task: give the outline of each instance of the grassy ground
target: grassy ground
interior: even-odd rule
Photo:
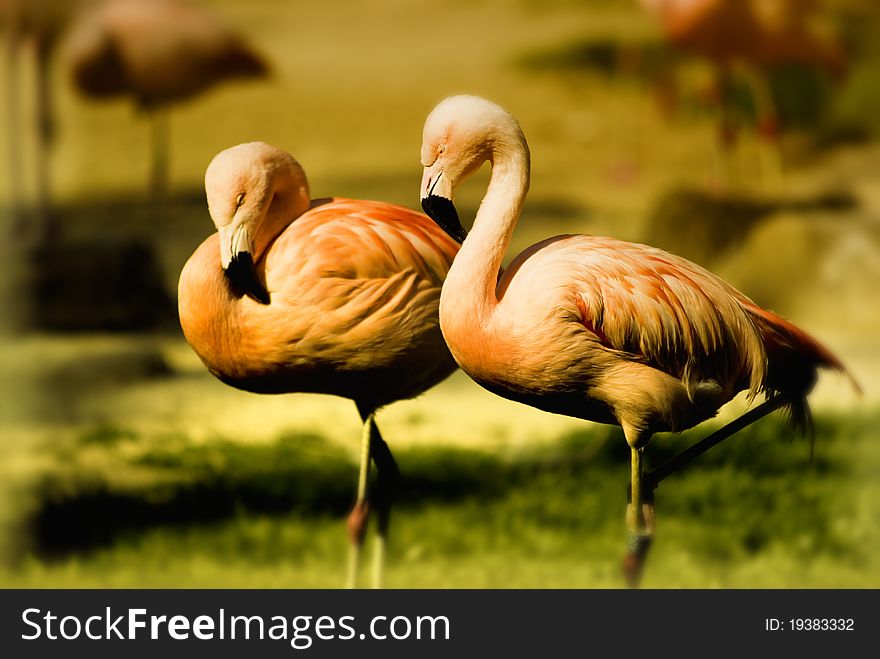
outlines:
[[[46,446],[16,498],[21,517],[12,524],[20,544],[9,548],[11,562],[0,573],[3,586],[335,587],[341,584],[346,553],[344,517],[352,498],[356,469],[351,454],[315,435],[284,435],[269,443],[249,445],[219,437],[197,442],[183,435],[147,437],[120,428],[98,427],[68,441]],[[874,548],[880,540],[880,454],[873,434],[877,413],[850,417],[823,416],[818,419],[816,455],[811,463],[807,441],[793,439],[780,420],[768,419],[703,457],[695,466],[665,482],[657,493],[658,533],[645,583],[646,587],[880,587],[880,561]],[[388,585],[400,587],[620,587],[619,561],[624,541],[623,512],[628,469],[626,446],[618,431],[592,426],[532,448],[489,451],[448,447],[409,447],[397,451],[403,479],[394,519]],[[698,435],[679,439],[659,437],[649,456],[655,464]]]

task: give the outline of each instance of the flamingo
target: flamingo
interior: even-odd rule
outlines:
[[[20,196],[24,187],[21,172],[22,153],[19,120],[19,72],[17,58],[18,52],[27,41],[33,44],[35,62],[34,71],[34,112],[37,122],[37,150],[35,164],[38,225],[33,229],[37,239],[45,238],[55,231],[49,211],[50,184],[49,153],[55,137],[55,122],[49,74],[50,62],[63,33],[84,0],[0,0],[0,22],[4,23],[7,34],[6,55],[6,83],[8,123],[7,131],[11,189],[11,212],[14,228],[18,231],[22,213]]]
[[[809,21],[817,12],[818,0],[779,0],[759,3],[755,0],[640,0],[641,6],[657,16],[666,39],[674,46],[708,60],[714,67],[716,86],[722,96],[730,85],[734,69],[739,67],[751,89],[758,115],[757,127],[760,134],[776,146],[780,127],[774,99],[766,77],[769,71],[787,64],[797,64],[816,68],[835,78],[841,77],[846,68],[846,58],[838,43],[830,38],[817,35]],[[735,128],[729,117],[722,97],[720,136],[722,145],[728,146],[735,139]]]
[[[817,66],[832,75],[840,75],[846,67],[845,56],[834,41],[817,36],[811,28],[808,20],[816,11],[819,3],[815,0],[778,0],[761,4],[753,0],[640,0],[643,7],[656,15],[668,40],[675,45],[707,58],[720,65],[727,65],[740,61],[767,68],[789,63],[800,63]]]
[[[212,13],[177,0],[106,0],[89,11],[84,12],[70,28],[65,50],[71,75],[77,88],[86,96],[99,99],[128,95],[151,116],[153,157],[151,177],[151,187],[154,199],[162,198],[167,187],[168,167],[168,125],[167,106],[194,96],[221,82],[238,78],[264,77],[268,72],[268,66],[245,42]]]
[[[399,470],[373,419],[381,406],[417,396],[449,376],[456,368],[439,329],[438,306],[441,286],[459,245],[421,213],[387,203],[336,198],[310,201],[306,174],[292,155],[259,141],[232,147],[218,154],[206,169],[205,184],[210,214],[218,231],[205,240],[185,264],[179,280],[179,317],[185,337],[212,374],[233,387],[257,393],[313,392],[337,395],[354,400],[363,423],[357,499],[347,522],[351,547],[347,585],[355,586],[368,515],[367,480],[371,456],[378,469],[370,499],[378,517],[373,582],[382,585],[384,554],[392,498]]]
[[[427,116],[420,158],[424,168],[421,191],[423,209],[456,239],[465,239],[442,288],[439,313],[443,335],[458,365],[475,381],[493,393],[546,411],[596,422],[620,425],[631,451],[631,487],[626,516],[630,543],[623,569],[630,586],[638,584],[654,530],[653,490],[661,479],[726,436],[778,408],[785,407],[797,428],[809,428],[811,417],[807,399],[820,367],[846,372],[842,363],[817,341],[786,320],[766,310],[701,266],[655,248],[606,237],[561,234],[525,249],[499,277],[499,270],[529,188],[531,155],[518,121],[496,104],[474,96],[454,96],[443,101]],[[768,400],[650,474],[644,472],[643,453],[654,432],[680,432],[716,415],[719,408],[744,389],[751,398],[763,392]],[[466,237],[452,201],[456,187],[488,160],[492,177],[470,232]]]

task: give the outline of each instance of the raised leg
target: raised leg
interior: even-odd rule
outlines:
[[[399,481],[399,469],[388,446],[381,436],[373,420],[371,436],[371,449],[374,462],[377,468],[377,475],[371,498],[372,504],[375,508],[377,524],[373,570],[373,588],[383,588],[385,550],[390,520],[390,512]]]
[[[635,588],[639,585],[646,557],[653,538],[654,520],[652,491],[645,489],[644,484],[643,448],[631,448],[631,470],[630,501],[627,507],[626,517],[628,532],[628,551],[624,563],[624,574],[628,587]]]
[[[373,423],[373,411],[365,415],[362,432],[361,445],[360,467],[356,502],[348,518],[348,530],[350,543],[347,588],[356,588],[359,569],[361,552],[366,531],[369,512],[369,505],[367,501],[367,490],[371,452],[371,439]]]
[[[644,476],[642,480],[643,484],[647,481],[648,487],[651,493],[667,477],[691,462],[711,448],[753,423],[785,405],[788,401],[782,396],[778,395],[766,400],[762,403],[683,451]]]

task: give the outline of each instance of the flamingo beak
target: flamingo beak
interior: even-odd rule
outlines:
[[[436,171],[431,167],[426,167],[424,171],[421,190],[421,204],[425,213],[459,244],[463,243],[468,234],[462,226],[456,209],[452,201],[453,191],[450,179],[444,175],[442,170]]]
[[[269,293],[261,281],[251,253],[250,241],[246,225],[242,223],[235,223],[220,229],[221,261],[224,273],[232,286],[238,293],[245,294],[261,304],[270,304],[270,299]]]

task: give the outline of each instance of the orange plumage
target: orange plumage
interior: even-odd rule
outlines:
[[[259,393],[312,392],[338,395],[354,400],[364,423],[357,502],[348,520],[353,553],[349,567],[349,585],[356,584],[359,556],[370,508],[378,515],[375,585],[381,584],[383,549],[398,469],[373,419],[377,409],[389,403],[419,395],[451,374],[457,368],[442,338],[437,310],[442,284],[459,246],[426,216],[394,204],[346,199],[311,200],[303,168],[287,153],[260,142],[235,146],[217,155],[207,170],[205,182],[210,213],[219,231],[203,242],[184,266],[179,283],[179,316],[185,337],[213,375],[232,386]],[[367,506],[367,476],[371,458],[378,468],[374,494]]]
[[[358,401],[373,409],[395,401],[417,396],[450,374],[455,367],[440,333],[437,308],[442,283],[458,246],[425,216],[400,206],[378,202],[341,199],[318,200],[276,238],[257,265],[272,298],[266,306],[232,291],[221,270],[217,233],[202,243],[183,269],[179,289],[180,319],[186,338],[214,375],[237,388],[263,393],[307,392],[334,394]]]

